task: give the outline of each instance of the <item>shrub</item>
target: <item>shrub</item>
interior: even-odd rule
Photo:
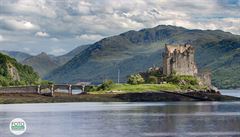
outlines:
[[[153,84],[157,84],[158,82],[158,78],[155,76],[149,76],[148,80],[147,78],[147,83]]]
[[[98,89],[98,87],[96,86],[90,85],[85,87],[85,92],[91,92],[99,90]]]
[[[128,82],[128,84],[132,84],[137,85],[135,84],[140,84],[144,83],[144,81],[143,77],[139,74],[132,74],[134,75],[130,75],[128,78],[127,84]]]
[[[2,76],[0,76],[0,86],[9,86],[9,84],[10,80]]]
[[[166,81],[170,83],[176,84],[187,85],[198,85],[198,81],[196,77],[192,76],[184,75],[171,75],[167,77],[166,76],[165,81]]]
[[[40,85],[49,85],[54,84],[54,82],[45,80],[41,80]],[[37,84],[39,84],[38,82]]]
[[[98,90],[106,90],[110,89],[113,85],[114,84],[112,80],[107,80],[103,82],[98,88]]]

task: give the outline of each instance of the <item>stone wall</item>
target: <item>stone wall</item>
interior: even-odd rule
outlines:
[[[198,74],[198,78],[200,82],[200,85],[204,85],[210,87],[212,86],[211,81],[211,72],[209,71],[204,71],[199,73]]]
[[[31,86],[27,86],[11,87],[0,87],[0,94],[3,93],[31,93],[42,94],[40,93],[48,91],[53,92],[54,92],[54,91],[59,89],[64,90],[69,90],[67,91],[72,92],[72,90],[79,89],[83,91],[84,93],[84,89],[86,85],[68,85],[62,84],[64,85],[45,85]]]
[[[0,93],[35,93],[33,94],[38,93],[37,88],[39,87],[35,86],[25,86],[27,87],[24,86],[22,87],[0,87]]]
[[[163,54],[163,74],[165,75],[169,75],[173,73],[175,73],[179,75],[190,75],[195,76],[198,72],[195,62],[194,57],[195,50],[194,49],[191,45],[165,45],[165,51]]]

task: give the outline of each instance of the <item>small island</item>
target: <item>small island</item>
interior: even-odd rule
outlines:
[[[158,67],[155,66],[150,68],[144,72],[138,72],[129,76],[127,83],[115,83],[111,80],[105,80],[101,85],[94,85],[81,83],[74,86],[70,84],[60,85],[45,81],[36,80],[37,76],[36,76],[35,81],[31,81],[33,85],[29,86],[0,87],[0,103],[4,104],[13,103],[35,103],[70,102],[126,102],[155,101],[240,101],[240,98],[228,96],[223,96],[216,87],[212,86],[211,81],[211,73],[208,71],[199,72],[194,59],[194,55],[195,51],[192,45],[185,44],[183,45],[165,45],[165,51],[163,54],[163,65]],[[20,76],[25,74],[18,73],[18,69],[14,67],[11,63],[7,63],[6,67],[9,73],[8,77],[12,78],[17,85],[21,85]],[[83,92],[79,94],[72,94],[72,88],[80,88]],[[58,92],[62,89],[67,89],[69,93]],[[18,64],[14,60],[9,58],[13,63]],[[23,66],[23,68],[28,68],[27,66]]]

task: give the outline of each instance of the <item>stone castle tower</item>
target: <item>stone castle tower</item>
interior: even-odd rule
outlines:
[[[179,75],[190,75],[195,76],[199,73],[198,72],[194,58],[195,49],[190,45],[186,44],[184,45],[165,45],[165,51],[163,54],[163,74],[165,75],[169,75],[173,73],[175,73]]]

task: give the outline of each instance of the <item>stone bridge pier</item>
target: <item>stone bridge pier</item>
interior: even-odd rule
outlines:
[[[74,93],[72,91],[76,89],[79,89],[83,92],[85,92],[85,85],[80,85],[66,84],[56,84],[54,85],[50,85],[49,88],[51,92],[51,96],[53,96],[55,91],[58,90],[68,90],[68,94],[71,95]]]

